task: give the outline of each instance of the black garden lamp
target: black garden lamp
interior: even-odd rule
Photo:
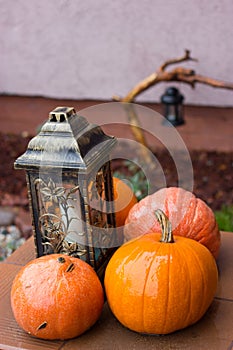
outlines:
[[[180,93],[178,89],[174,87],[169,87],[161,97],[161,103],[163,104],[164,114],[165,117],[172,125],[177,126],[184,124],[183,113],[183,104],[184,96]]]
[[[65,107],[58,107],[49,114],[49,120],[44,123],[38,135],[32,138],[25,153],[15,161],[15,169],[25,169],[26,174],[37,256],[47,255],[53,253],[62,253],[80,258],[90,264],[102,279],[105,267],[109,259],[116,248],[122,242],[118,242],[116,233],[113,194],[113,187],[110,154],[117,141],[114,137],[106,135],[99,126],[88,123],[84,117],[78,115],[73,108]]]

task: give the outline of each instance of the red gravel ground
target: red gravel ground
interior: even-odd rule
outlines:
[[[233,190],[233,156],[232,152],[203,151],[190,151],[194,173],[194,188],[193,192],[202,199],[214,210],[220,209],[222,205],[232,205],[233,200],[232,196]],[[0,183],[0,206],[24,207],[28,211],[28,201],[26,184],[24,171],[14,170],[13,164],[16,158],[24,152],[30,138],[12,134],[0,133],[0,164],[1,168]],[[166,177],[167,186],[172,186],[176,185],[176,179],[174,176],[174,165],[169,156],[166,152],[160,151],[156,155],[160,162]],[[115,163],[114,168],[120,170],[121,166],[119,161]]]

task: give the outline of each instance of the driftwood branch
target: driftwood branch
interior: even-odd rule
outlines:
[[[201,75],[197,75],[193,69],[189,69],[181,67],[177,67],[169,71],[166,70],[169,66],[180,63],[186,61],[198,61],[190,56],[190,51],[186,50],[184,55],[178,58],[168,60],[161,65],[158,70],[147,77],[140,82],[134,87],[129,92],[126,96],[121,98],[117,96],[112,97],[115,101],[128,102],[133,102],[137,96],[149,88],[161,82],[166,82],[170,81],[177,82],[182,82],[188,84],[194,88],[196,83],[200,83],[211,86],[217,88],[221,88],[226,89],[233,90],[233,84],[203,76]]]
[[[192,61],[199,61],[195,58],[192,58],[190,55],[190,50],[185,50],[185,51],[184,55],[179,58],[173,59],[168,60],[163,63],[159,68],[159,71],[165,71],[165,70],[169,65],[181,63],[182,62],[191,60]]]
[[[189,50],[185,50],[184,55],[178,58],[172,59],[166,61],[160,66],[158,70],[147,77],[140,82],[128,92],[126,96],[122,97],[117,96],[113,96],[113,100],[125,103],[130,103],[134,101],[137,96],[151,87],[161,82],[180,82],[185,83],[189,85],[194,89],[196,83],[199,83],[211,86],[215,88],[221,88],[231,90],[233,90],[233,84],[196,74],[194,70],[181,67],[176,67],[169,71],[167,69],[169,66],[183,62],[188,61],[197,61],[197,59],[191,57],[191,54]],[[126,110],[133,134],[136,140],[142,144],[147,147],[145,139],[136,113],[133,108],[129,104],[126,108]],[[150,162],[149,161],[148,154],[144,154],[146,161]],[[145,147],[144,150],[145,153]]]

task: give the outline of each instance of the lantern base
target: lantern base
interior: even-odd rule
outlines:
[[[178,127],[176,126],[184,125],[185,123],[185,121],[183,119],[181,120],[172,119],[170,120],[166,118],[164,119],[162,124],[165,126],[173,126]]]

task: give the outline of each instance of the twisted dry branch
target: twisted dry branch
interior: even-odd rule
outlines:
[[[129,103],[133,102],[137,96],[151,87],[161,82],[169,82],[169,81],[186,83],[187,84],[194,88],[196,83],[200,83],[211,86],[215,88],[221,88],[231,90],[233,90],[233,84],[196,74],[194,70],[181,67],[176,67],[169,71],[166,70],[169,66],[183,62],[188,61],[197,61],[197,59],[191,57],[190,50],[185,50],[184,55],[178,58],[172,59],[166,61],[159,67],[157,71],[153,73],[138,83],[128,92],[126,96],[122,97],[117,96],[113,96],[113,100],[118,102]],[[146,152],[147,146],[145,138],[137,115],[134,109],[129,105],[125,106],[127,114],[129,123],[131,127],[132,132],[136,140],[145,146],[143,149],[144,155],[146,162],[150,162],[149,152]]]
[[[133,102],[136,97],[143,92],[149,88],[161,82],[165,82],[170,81],[188,83],[193,89],[196,83],[200,83],[208,85],[217,88],[222,88],[226,89],[233,90],[233,84],[214,79],[200,75],[197,75],[193,69],[189,69],[181,67],[177,67],[169,71],[166,70],[169,66],[180,63],[186,61],[197,61],[197,59],[190,57],[190,50],[185,50],[184,55],[178,58],[165,61],[159,68],[158,70],[147,77],[140,82],[134,87],[128,93],[125,97],[113,96],[113,100],[123,102]]]

